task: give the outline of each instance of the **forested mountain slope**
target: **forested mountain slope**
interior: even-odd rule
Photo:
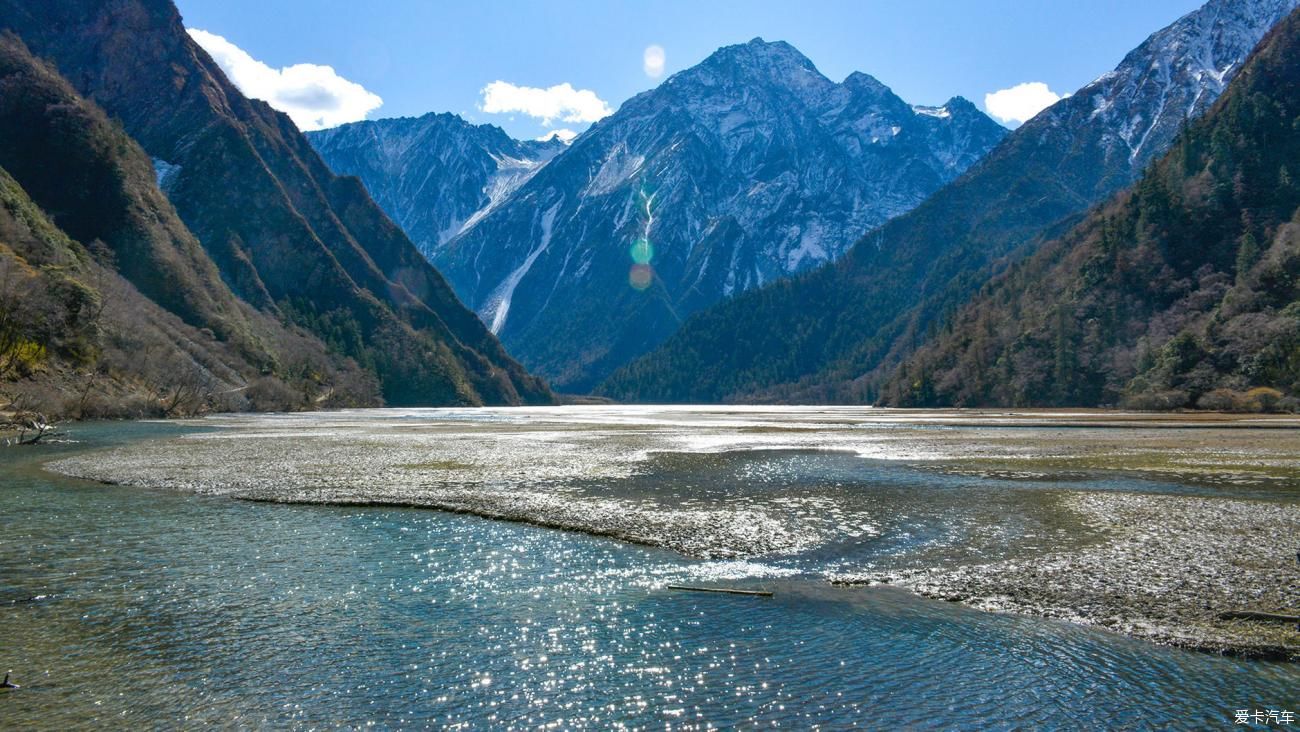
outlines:
[[[188,414],[211,409],[290,409],[320,406],[369,405],[379,403],[378,385],[350,359],[328,353],[319,339],[257,311],[238,300],[158,188],[150,158],[94,105],[79,97],[53,68],[34,59],[16,36],[0,34],[0,398],[0,410],[30,410],[77,417]]]
[[[297,323],[323,339],[333,351],[351,357],[377,376],[385,400],[391,404],[457,404],[550,402],[550,390],[510,358],[493,335],[459,301],[440,275],[371,200],[358,180],[333,175],[287,116],[242,95],[186,33],[176,8],[166,0],[53,0],[39,3],[0,0],[0,26],[14,31],[37,56],[50,60],[78,91],[114,116],[164,171],[163,188],[185,225],[194,233],[235,295],[267,314]]]
[[[1091,213],[1081,224],[990,284],[894,374],[881,395],[884,403],[904,405],[1126,405],[1164,408],[1263,409],[1300,407],[1300,290],[1300,140],[1300,15],[1293,14],[1271,33],[1206,117],[1190,125],[1163,159],[1149,169],[1137,185]]]
[[[1137,178],[1146,161],[1167,149],[1184,120],[1194,118],[1211,105],[1260,38],[1295,5],[1294,0],[1214,0],[1153,35],[1111,71],[1028,121],[968,172],[910,212],[869,233],[836,263],[741,295],[694,316],[660,348],[613,374],[597,392],[622,400],[687,402],[740,401],[871,402],[876,398],[881,381],[938,325],[996,272],[1065,230],[1073,218]]]

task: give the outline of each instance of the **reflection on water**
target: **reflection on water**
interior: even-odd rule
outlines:
[[[68,448],[0,452],[0,669],[12,668],[24,689],[0,693],[1,726],[345,725],[502,727],[727,726],[756,722],[795,726],[1020,727],[1199,727],[1231,724],[1233,708],[1296,708],[1300,673],[1293,665],[1247,662],[1171,650],[1063,623],[981,613],[883,588],[841,589],[820,581],[826,566],[847,553],[858,563],[906,563],[924,551],[1018,551],[1057,529],[1044,490],[1021,490],[1017,481],[977,487],[967,479],[899,469],[845,455],[769,452],[695,463],[664,458],[657,473],[667,501],[727,498],[741,482],[763,486],[779,499],[799,498],[798,484],[824,503],[789,503],[788,510],[824,519],[829,540],[803,552],[746,560],[695,560],[670,551],[512,523],[415,509],[273,505],[86,483],[48,475],[33,464]],[[776,590],[771,599],[673,592],[665,584],[720,581]],[[175,428],[129,424],[82,429],[85,440],[125,439]],[[963,517],[945,495],[985,489]],[[983,511],[1004,516],[1002,538],[985,535]],[[918,490],[928,498],[891,514]],[[1049,506],[1010,517],[1031,502]]]

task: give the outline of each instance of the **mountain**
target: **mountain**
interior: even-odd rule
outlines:
[[[840,83],[831,82],[789,44],[755,41],[721,49],[698,65],[629,100],[614,114],[601,120],[473,224],[435,250],[433,260],[458,292],[524,364],[568,390],[587,390],[616,367],[660,343],[692,312],[739,292],[831,260],[868,229],[911,208],[973,164],[1007,132],[960,97],[939,108],[911,107],[872,77],[857,72]]]
[[[1124,404],[1143,408],[1300,409],[1300,178],[1300,11],[1296,11],[1271,32],[1208,114],[1192,125],[1134,187],[1090,213],[1084,221],[987,286],[948,323],[941,333],[900,367],[884,387],[882,402],[907,405],[1079,405]]]
[[[376,202],[430,260],[436,262],[441,248],[448,240],[474,224],[517,189],[567,145],[555,137],[545,141],[515,141],[496,125],[473,125],[453,114],[428,114],[420,117],[362,121],[305,134],[329,167],[338,174],[358,176]]]
[[[394,405],[550,402],[548,387],[517,364],[403,234],[371,200],[359,180],[333,175],[288,117],[242,95],[186,33],[176,8],[166,0],[54,0],[40,3],[0,0],[0,26],[17,34],[36,55],[50,60],[83,96],[103,108],[154,159],[163,188],[184,224],[197,238],[234,294],[259,310],[304,327],[376,375],[385,401]]]
[[[187,414],[213,409],[283,409],[377,404],[378,387],[352,361],[328,354],[322,341],[256,311],[238,300],[222,280],[216,267],[156,185],[151,158],[95,106],[80,97],[54,69],[36,60],[16,36],[0,33],[0,394],[4,411],[36,410],[55,417],[153,416]]]
[[[1216,99],[1258,40],[1296,5],[1296,0],[1213,0],[1151,36],[1111,71],[1026,122],[965,174],[918,207],[867,234],[835,263],[742,295],[696,315],[658,349],[610,376],[597,393],[628,401],[765,401],[870,402],[885,376],[985,282],[1008,265],[1066,230],[1084,211],[1135,180],[1148,160],[1167,150],[1184,120],[1195,118]]]

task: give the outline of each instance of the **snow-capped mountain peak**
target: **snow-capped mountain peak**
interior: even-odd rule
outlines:
[[[1114,173],[1101,181],[1108,189],[1124,183],[1164,150],[1185,121],[1202,115],[1218,97],[1262,36],[1299,4],[1300,0],[1212,0],[1156,33],[1130,52],[1114,70],[1104,73],[1073,96],[1046,109],[1025,125],[1047,139],[1057,137],[1067,130],[1085,130],[1100,137],[1094,142],[1105,151],[1105,167]]]
[[[943,116],[920,115],[881,82],[864,73],[853,73],[840,84],[830,80],[792,45],[758,39],[720,49],[699,64],[628,100],[616,113],[600,121],[499,205],[439,249],[434,260],[460,294],[502,337],[514,354],[566,388],[582,388],[668,335],[685,315],[728,296],[833,259],[869,228],[912,207],[971,165],[1007,132],[972,106]]]

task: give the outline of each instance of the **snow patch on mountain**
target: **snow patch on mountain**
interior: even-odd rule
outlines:
[[[941,119],[946,119],[952,115],[947,108],[942,106],[938,107],[916,106],[911,107],[915,113],[921,115],[929,116]]]
[[[490,330],[495,334],[500,332],[506,322],[515,290],[540,255],[547,250],[551,242],[555,218],[563,202],[562,198],[541,216],[540,225],[540,241],[536,248],[531,251],[520,266],[510,273],[489,298],[483,314],[490,314]]]
[[[645,162],[645,156],[630,153],[625,143],[614,147],[606,157],[599,170],[582,192],[583,196],[598,196],[610,193],[626,182],[630,181],[640,170]]]
[[[792,272],[801,269],[801,264],[806,258],[810,258],[814,261],[824,261],[827,257],[827,253],[821,242],[824,235],[824,226],[819,222],[811,222],[802,232],[798,232],[798,246],[786,254],[786,269]]]
[[[172,164],[159,158],[151,158],[156,176],[156,183],[159,189],[166,194],[175,180],[177,175],[181,171],[181,166]]]

